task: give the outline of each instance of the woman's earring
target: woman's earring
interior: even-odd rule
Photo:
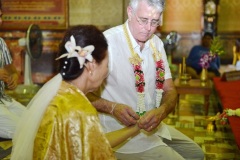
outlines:
[[[92,75],[92,71],[89,71],[89,74]]]

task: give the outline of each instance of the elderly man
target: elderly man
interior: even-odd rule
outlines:
[[[204,154],[200,147],[189,138],[173,128],[161,122],[168,114],[172,112],[176,104],[177,94],[174,86],[163,43],[154,33],[161,22],[161,16],[164,8],[165,0],[131,0],[127,8],[128,20],[122,25],[110,29],[104,32],[104,34],[108,41],[109,47],[109,75],[105,84],[101,89],[101,98],[92,102],[98,110],[105,113],[100,114],[100,119],[106,133],[121,128],[125,125],[129,126],[137,123],[142,130],[141,133],[130,139],[115,149],[115,153],[118,159],[136,160],[143,159],[151,160],[162,159],[204,159]]]

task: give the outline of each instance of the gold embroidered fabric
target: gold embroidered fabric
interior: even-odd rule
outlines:
[[[39,129],[36,136],[34,144],[34,148],[33,159],[45,159],[47,160],[52,159],[75,160],[111,160],[116,159],[114,155],[111,147],[102,130],[96,110],[91,104],[88,100],[83,93],[73,86],[63,81],[57,94],[51,102],[46,111],[41,122]]]

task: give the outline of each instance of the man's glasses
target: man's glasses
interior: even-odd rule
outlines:
[[[139,24],[144,26],[148,24],[149,20],[146,18],[140,18],[133,12],[135,16],[137,21],[138,21]],[[156,21],[158,20],[152,20],[151,19],[150,24],[152,27],[156,27],[160,25],[160,20]]]

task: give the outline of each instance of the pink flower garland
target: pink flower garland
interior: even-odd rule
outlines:
[[[165,80],[164,75],[165,77],[165,72],[162,58],[161,60],[157,61],[156,64],[156,89],[161,89],[163,88],[163,84]]]
[[[137,92],[143,93],[144,91],[145,82],[144,78],[144,74],[142,70],[141,65],[133,65],[135,77],[136,79],[135,85]],[[163,84],[165,79],[164,78],[165,72],[163,62],[162,60],[156,62],[156,89],[161,89],[163,88]]]
[[[135,77],[136,83],[135,81],[135,85],[137,92],[143,93],[144,91],[145,82],[144,78],[144,74],[142,70],[141,65],[133,65]]]
[[[236,116],[240,117],[240,108],[235,109],[237,110],[230,109],[226,108],[228,109],[224,109],[222,113],[219,113],[218,111],[217,115],[216,115],[213,117],[208,118],[211,120],[219,120],[222,125],[228,124],[228,117],[231,116]]]
[[[134,71],[135,77],[136,82],[135,83],[136,91],[139,93],[144,93],[145,82],[144,77],[144,73],[143,73],[141,65],[138,64],[136,65],[133,64]],[[156,90],[159,90],[163,88],[163,84],[165,80],[164,77],[165,73],[163,60],[161,58],[160,60],[156,62],[156,80],[155,84],[156,86]],[[145,111],[141,113],[137,112],[140,116],[144,115],[146,111]]]

